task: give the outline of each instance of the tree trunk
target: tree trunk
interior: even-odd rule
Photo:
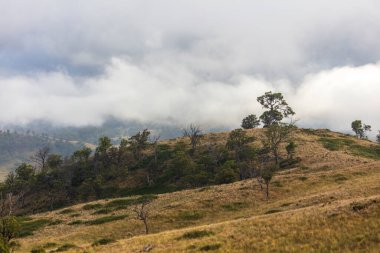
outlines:
[[[149,230],[147,220],[147,218],[144,218],[143,220],[145,227],[145,233],[148,234],[149,234]]]

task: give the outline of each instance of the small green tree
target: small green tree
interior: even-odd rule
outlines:
[[[130,137],[128,141],[133,154],[136,160],[140,161],[142,158],[142,151],[149,145],[148,141],[150,133],[151,132],[147,129],[145,129],[141,132],[139,132],[133,136]]]
[[[245,129],[252,129],[258,127],[260,125],[260,121],[257,117],[256,115],[252,114],[244,118],[242,121],[241,127]]]
[[[268,109],[260,116],[260,118],[264,125],[264,127],[267,127],[271,125],[276,124],[282,121],[283,118],[286,118],[295,114],[295,113],[292,108],[288,105],[283,96],[282,93],[273,93],[270,91],[271,92],[267,92],[263,95],[257,98],[257,101],[261,104],[264,109]]]
[[[286,147],[287,155],[288,155],[288,159],[293,159],[295,152],[295,150],[297,146],[293,140],[291,140]]]
[[[356,137],[360,139],[366,139],[367,137],[364,132],[371,131],[371,126],[369,125],[363,124],[361,120],[356,120],[351,123],[352,130],[355,132]]]
[[[275,159],[276,163],[276,165],[279,165],[280,161],[280,156],[279,149],[281,144],[289,140],[291,134],[295,127],[293,124],[278,123],[278,124],[271,125],[266,128],[265,134],[265,138],[263,141],[264,146],[268,148],[272,153]]]
[[[262,179],[263,179],[266,186],[265,189],[266,199],[268,202],[269,198],[269,186],[270,182],[272,179],[274,175],[274,170],[271,168],[267,168],[262,170],[261,175]]]
[[[231,131],[228,137],[226,145],[227,148],[234,151],[235,155],[235,159],[238,164],[241,160],[241,156],[246,146],[249,142],[253,141],[253,138],[249,138],[246,134],[246,132],[242,129],[236,129],[232,131]]]
[[[13,242],[12,241],[20,231],[20,224],[16,218],[15,216],[6,216],[0,218],[0,252],[2,253],[6,253],[11,252],[12,245],[16,245],[11,243]]]

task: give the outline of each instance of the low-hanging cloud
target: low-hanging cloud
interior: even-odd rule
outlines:
[[[45,120],[60,125],[72,125],[77,126],[101,124],[109,115],[122,120],[135,120],[143,122],[156,122],[181,125],[194,122],[210,127],[238,127],[242,118],[249,113],[260,114],[262,110],[255,98],[270,90],[283,92],[289,103],[297,113],[300,125],[306,127],[326,127],[338,130],[348,131],[352,120],[361,119],[375,128],[380,126],[380,118],[375,114],[380,105],[378,95],[380,91],[380,64],[372,64],[356,67],[341,67],[307,75],[299,84],[295,85],[287,80],[269,81],[257,76],[241,75],[236,77],[230,82],[216,82],[203,79],[184,66],[164,63],[160,66],[134,65],[124,59],[114,58],[107,67],[103,75],[84,79],[76,79],[64,72],[51,72],[5,78],[0,79],[2,90],[0,97],[0,115],[1,123],[27,123],[34,120]]]
[[[269,90],[283,92],[297,113],[300,125],[307,127],[324,127],[347,131],[352,120],[361,119],[376,129],[380,127],[380,120],[376,113],[379,104],[376,96],[379,92],[380,30],[379,0],[322,0],[316,1],[290,0],[283,3],[276,0],[233,0],[164,0],[160,1],[142,0],[87,1],[67,0],[0,1],[0,107],[0,124],[24,124],[37,120],[44,120],[57,125],[81,126],[102,124],[109,116],[119,119],[184,125],[193,122],[207,126],[238,127],[242,117],[250,113],[261,114],[261,109],[255,98]]]

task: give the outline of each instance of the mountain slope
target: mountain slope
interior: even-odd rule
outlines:
[[[333,251],[337,252],[352,251],[375,252],[380,241],[380,161],[374,159],[376,146],[367,141],[357,140],[352,137],[323,130],[299,130],[294,137],[298,145],[297,154],[301,159],[301,165],[295,168],[278,172],[273,179],[270,186],[270,201],[266,201],[255,178],[233,183],[158,195],[149,206],[149,216],[148,221],[152,235],[144,235],[144,227],[142,222],[136,219],[133,209],[140,196],[120,199],[112,199],[77,205],[61,210],[33,215],[32,220],[24,223],[44,224],[31,235],[18,239],[21,244],[20,252],[28,252],[35,247],[45,247],[47,252],[58,249],[77,252],[141,252],[145,247],[146,252],[197,252],[201,251],[222,252],[285,251],[290,252],[298,251],[309,252]],[[203,142],[216,141],[225,141],[227,133],[207,135]],[[251,130],[250,134],[260,135],[263,130]]]

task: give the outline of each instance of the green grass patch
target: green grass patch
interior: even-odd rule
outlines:
[[[43,247],[39,246],[33,248],[32,249],[30,252],[33,253],[46,253],[45,249]]]
[[[46,249],[47,248],[51,248],[56,247],[59,245],[56,243],[52,242],[49,242],[45,243],[42,247]]]
[[[24,237],[28,236],[33,235],[34,232],[47,225],[51,222],[51,220],[45,219],[37,219],[39,220],[35,220],[20,222],[20,232],[18,236],[20,237]]]
[[[121,220],[129,216],[127,215],[115,215],[111,216],[107,216],[99,218],[92,220],[90,220],[85,222],[86,225],[98,225],[114,221],[119,220]]]
[[[336,151],[345,149],[345,148],[353,154],[355,155],[373,159],[380,160],[380,145],[374,145],[366,146],[357,144],[354,140],[350,139],[340,138],[330,138],[322,137],[324,138],[320,138],[320,140],[325,148],[332,151]]]
[[[112,209],[104,208],[102,209],[100,209],[92,213],[93,215],[97,215],[108,214],[112,212],[113,211]]]
[[[182,211],[178,214],[177,218],[181,220],[190,221],[202,219],[204,217],[203,213],[202,213],[198,211]]]
[[[214,232],[210,231],[200,230],[196,230],[194,231],[190,231],[185,233],[181,236],[177,238],[177,240],[188,239],[194,239],[201,238],[214,235]]]
[[[67,243],[59,247],[54,251],[52,252],[61,252],[66,251],[70,249],[77,248],[77,246],[73,244]]]
[[[78,225],[83,224],[86,222],[82,220],[75,220],[67,224],[70,225]]]
[[[342,150],[345,146],[349,146],[354,144],[355,142],[352,140],[351,139],[335,138],[322,137],[320,140],[325,148],[331,151],[335,151]]]
[[[200,248],[199,250],[202,251],[211,251],[218,250],[221,246],[221,244],[219,243],[215,243],[217,244],[208,244],[201,247]]]
[[[110,238],[103,238],[101,239],[97,240],[91,244],[93,245],[91,246],[96,246],[109,244],[115,242],[115,240]]]
[[[82,207],[83,210],[90,210],[99,209],[103,207],[103,205],[99,203],[95,203],[97,204],[87,204]]]
[[[153,201],[155,199],[157,199],[157,195],[147,194],[149,195],[144,195],[137,198],[132,198],[116,199],[109,202],[105,205],[105,209],[106,208],[117,210],[127,209],[129,206],[134,205],[141,204],[141,203]]]
[[[232,203],[227,204],[220,206],[224,209],[228,211],[236,211],[240,209],[246,208],[248,205],[246,203],[240,202],[234,202]]]
[[[300,176],[299,178],[298,176],[298,180],[302,181],[306,181],[308,178],[304,176]]]
[[[340,183],[344,181],[347,181],[348,179],[345,175],[341,174],[336,174],[332,176],[335,182]]]
[[[276,213],[284,211],[280,209],[270,209],[263,214],[271,214]]]

